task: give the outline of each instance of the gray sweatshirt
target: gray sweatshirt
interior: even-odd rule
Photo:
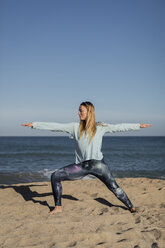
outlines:
[[[102,123],[103,125],[104,126],[98,125],[97,126],[96,134],[89,145],[89,137],[84,132],[80,140],[79,137],[79,123],[75,122],[63,124],[62,123],[46,122],[33,122],[33,128],[36,129],[41,129],[53,131],[58,132],[64,132],[68,133],[73,137],[75,146],[75,156],[76,158],[75,163],[77,164],[84,161],[92,159],[100,160],[104,157],[103,156],[101,149],[102,145],[102,139],[104,134],[110,132],[108,133],[116,132],[134,130],[139,130],[140,128],[140,124],[110,124]]]

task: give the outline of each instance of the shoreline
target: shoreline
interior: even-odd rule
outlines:
[[[74,247],[83,248],[81,247],[93,248],[98,247],[107,248],[111,247],[116,248],[130,247],[143,248],[151,247],[164,248],[165,238],[165,205],[164,201],[165,189],[165,180],[160,179],[138,178],[116,178],[117,183],[127,194],[129,198],[137,209],[143,212],[131,214],[126,208],[108,189],[99,179],[92,179],[69,181],[62,181],[63,190],[62,197],[63,212],[52,215],[47,214],[54,206],[54,202],[52,194],[51,186],[49,181],[39,182],[22,183],[9,185],[4,184],[0,186],[0,207],[1,211],[0,218],[1,225],[3,226],[0,231],[0,247],[6,248],[15,247],[46,247],[59,248]]]
[[[165,181],[165,176],[157,177],[137,176],[131,177],[133,176],[122,176],[124,177],[119,176],[115,176],[115,175],[114,171],[113,173],[115,180],[119,180],[132,179],[145,179],[156,180],[160,180]],[[46,181],[46,178],[44,181],[44,179],[40,181],[41,180],[33,181],[23,182],[7,183],[0,183],[0,186],[5,186],[3,185],[7,186],[23,184],[38,183],[50,183],[50,179],[48,177]],[[78,180],[93,180],[98,179],[94,176],[89,174],[90,175],[88,175],[83,178]]]

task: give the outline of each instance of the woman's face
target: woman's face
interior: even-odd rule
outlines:
[[[80,120],[86,120],[88,115],[88,111],[86,107],[84,105],[80,105],[78,114],[80,118]]]

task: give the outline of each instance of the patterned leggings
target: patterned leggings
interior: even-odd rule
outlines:
[[[51,176],[51,183],[55,202],[55,206],[61,206],[62,186],[61,181],[68,180],[73,180],[80,179],[89,174],[93,175],[100,179],[108,188],[109,190],[113,192],[118,199],[122,202],[123,202],[130,210],[133,206],[131,202],[128,198],[125,192],[119,187],[110,171],[109,167],[105,164],[104,160],[97,160],[91,159],[93,160],[88,160],[78,164],[71,164],[67,166],[61,168],[54,172]]]

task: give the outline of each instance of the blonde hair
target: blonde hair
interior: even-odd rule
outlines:
[[[82,105],[86,107],[88,112],[87,118],[86,120],[82,120],[80,121],[79,130],[80,138],[79,136],[80,140],[84,132],[87,136],[88,134],[89,140],[89,142],[90,144],[96,132],[96,127],[97,125],[95,117],[95,110],[94,106],[91,102],[85,101],[87,102],[83,102],[79,105],[82,106]]]

